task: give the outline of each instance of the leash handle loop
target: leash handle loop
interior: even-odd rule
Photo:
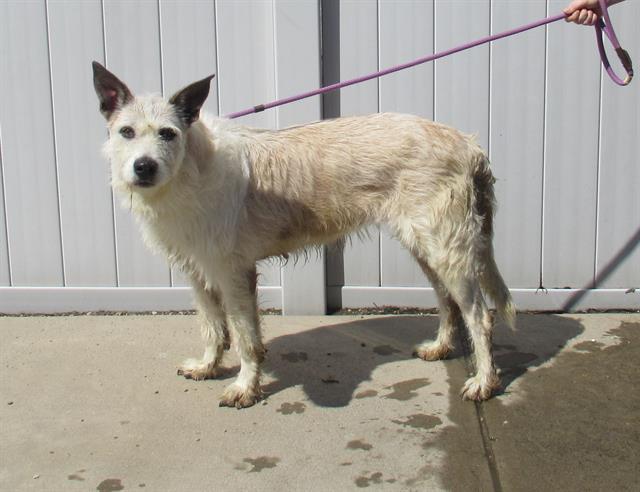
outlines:
[[[624,87],[630,83],[634,75],[631,58],[626,50],[621,47],[614,30],[609,15],[606,0],[599,0],[602,13],[602,17],[598,21],[595,26],[597,43],[602,63],[606,71],[612,80],[617,84]],[[603,30],[614,49],[621,63],[627,74],[625,79],[620,78],[614,71],[608,59],[605,49],[602,35]]]

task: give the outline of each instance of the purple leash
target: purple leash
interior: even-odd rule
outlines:
[[[564,19],[567,16],[564,13],[545,18],[516,28],[479,39],[459,46],[376,72],[345,81],[336,83],[303,93],[256,106],[237,112],[226,115],[227,118],[232,119],[280,106],[363,82],[435,60],[493,41],[497,40]],[[595,27],[598,46],[602,63],[612,80],[619,85],[626,85],[631,82],[633,75],[631,59],[626,51],[620,46],[609,17],[605,0],[599,0],[602,9],[604,21],[601,17]],[[603,30],[612,44],[627,74],[626,78],[623,80],[618,77],[610,66],[604,47],[602,36]]]
[[[607,8],[606,0],[599,0],[602,12],[602,16],[595,25],[597,42],[601,60],[604,67],[612,80],[617,84],[621,86],[629,85],[634,75],[631,59],[627,51],[622,48],[618,40],[609,16]],[[613,70],[609,62],[604,46],[602,35],[603,30],[611,43],[627,74],[623,81]]]

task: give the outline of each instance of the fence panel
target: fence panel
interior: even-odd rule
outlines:
[[[9,255],[7,238],[6,233],[6,220],[4,194],[4,185],[2,157],[2,149],[1,128],[0,131],[0,286],[11,286],[11,279],[9,263]]]
[[[281,98],[305,91],[320,85],[320,43],[319,6],[317,0],[277,0],[275,4],[275,48],[277,64],[276,71],[276,97]],[[284,314],[324,314],[326,307],[325,284],[325,255],[323,250],[316,254],[312,252],[305,261],[289,261],[282,269],[282,306]],[[321,116],[320,97],[314,97],[291,105],[279,107],[276,111],[278,128],[319,120]]]
[[[379,47],[380,67],[385,68],[429,54],[434,49],[433,1],[414,2],[382,0],[379,5]],[[434,90],[434,64],[425,64],[408,71],[399,72],[380,79],[380,112],[411,113],[433,120]],[[408,251],[404,248],[390,235],[388,230],[383,227],[380,234],[380,284],[384,287],[426,287],[428,283],[424,274]]]
[[[224,114],[316,87],[361,75],[559,12],[567,2],[511,0],[344,0],[184,0],[66,0],[0,0],[0,312],[114,309],[185,309],[190,305],[186,279],[145,247],[128,206],[116,202],[110,190],[108,166],[98,149],[107,135],[92,86],[90,60],[97,59],[124,80],[133,91],[170,93],[213,72],[216,76],[204,110]],[[636,161],[640,150],[640,93],[635,86],[619,89],[600,71],[593,29],[558,23],[523,34],[324,96],[242,118],[241,123],[271,129],[331,117],[390,111],[419,114],[473,133],[490,154],[497,181],[496,255],[499,265],[520,309],[634,308],[640,301],[640,216],[640,171]],[[317,257],[312,253],[308,262],[259,265],[261,305],[299,314],[324,312],[326,307],[388,305],[431,307],[437,302],[434,293],[413,259],[383,227]],[[621,41],[636,60],[640,51],[640,33],[633,24],[640,15],[639,3],[626,1],[610,9]]]
[[[110,189],[108,164],[99,150],[106,137],[105,121],[98,112],[98,102],[92,83],[91,60],[104,60],[101,1],[75,0],[62,2],[49,2],[48,9],[51,69],[54,117],[58,170],[60,209],[66,286],[117,286],[112,194]],[[87,108],[93,111],[87,119]]]
[[[104,2],[104,19],[105,47],[107,67],[126,83],[133,93],[162,93],[161,59],[160,54],[159,11],[157,2],[132,2],[120,0]],[[165,260],[160,255],[152,254],[144,244],[135,220],[127,207],[125,198],[117,195],[115,207],[116,243],[118,264],[119,286],[170,286],[170,273]]]
[[[593,279],[597,197],[598,141],[600,102],[600,72],[597,68],[599,60],[592,29],[569,29],[563,24],[557,24],[549,27],[548,38],[547,91],[545,129],[544,218],[542,283],[546,288],[583,287]],[[559,11],[564,5],[562,1],[555,0],[550,3],[550,12]]]
[[[605,75],[603,80],[602,101],[602,112],[600,130],[600,150],[597,255],[596,260],[596,279],[600,288],[636,288],[640,286],[640,192],[640,163],[640,91],[636,85],[622,89],[612,84]],[[637,27],[637,21],[640,17],[640,6],[638,2],[626,2],[609,10],[621,42],[631,53],[637,73],[640,51],[640,34]],[[638,84],[637,78],[632,84]],[[635,306],[640,306],[640,300]]]
[[[543,136],[545,81],[545,29],[530,31],[491,46],[491,92],[490,137],[489,148],[493,171],[497,179],[496,188],[498,207],[495,223],[495,240],[496,260],[508,285],[515,287],[537,288],[540,282],[542,187],[543,163]],[[545,16],[545,2],[512,2],[494,1],[492,5],[492,32],[497,33]]]
[[[174,0],[160,0],[159,6],[162,61],[162,75],[164,94],[169,97],[184,86],[217,72],[215,3],[196,0],[189,0],[178,2]],[[214,78],[211,84],[210,93],[203,107],[204,111],[218,115],[218,79]],[[188,279],[177,269],[173,269],[171,279],[172,286],[189,286]]]
[[[2,128],[2,150],[7,238],[12,257],[11,262],[13,286],[62,286],[64,282],[60,226],[58,206],[57,173],[52,112],[51,84],[47,34],[47,11],[44,2],[2,1],[0,5],[0,117]]]
[[[348,0],[340,3],[340,32],[335,34],[340,36],[340,79],[344,80],[378,70],[378,10],[376,0]],[[370,227],[363,237],[354,237],[346,243],[343,252],[343,266],[344,284],[353,286],[364,285],[379,285],[380,266],[380,230],[376,227]],[[378,79],[366,82],[340,90],[340,116],[349,116],[376,113],[379,107]]]
[[[274,3],[251,0],[234,1],[230,0],[218,0],[217,5],[218,52],[220,104],[220,113],[225,114],[253,106],[259,103],[276,99],[276,70],[274,32]],[[269,261],[260,265],[260,279],[260,285],[281,286],[280,264],[276,261]],[[276,112],[268,111],[244,117],[242,123],[262,128],[276,129],[277,125]]]

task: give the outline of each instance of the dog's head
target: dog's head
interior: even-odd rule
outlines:
[[[167,101],[158,96],[143,96],[135,97],[124,83],[101,65],[93,61],[94,86],[100,102],[100,111],[107,120],[109,132],[109,138],[105,145],[105,152],[111,162],[112,170],[112,183],[115,188],[142,194],[152,194],[170,181],[178,172],[184,157],[187,133],[192,124],[198,120],[201,108],[208,95],[212,75],[190,85],[177,92]]]

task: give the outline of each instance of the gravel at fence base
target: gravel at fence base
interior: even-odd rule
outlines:
[[[15,314],[0,313],[0,317],[36,317],[49,316],[53,317],[68,316],[148,316],[152,315],[165,316],[187,316],[196,314],[196,310],[182,310],[180,311],[142,311],[138,312],[134,311],[130,312],[124,311],[100,311],[78,312],[54,313],[37,313]],[[354,308],[344,308],[329,312],[328,315],[333,316],[349,316],[360,315],[364,316],[387,315],[432,315],[438,313],[438,308],[432,308],[427,309],[419,308],[401,307],[393,306],[378,306],[374,307]],[[588,309],[584,310],[575,311],[574,314],[583,313],[640,313],[640,309],[635,310],[631,309]],[[260,314],[264,316],[279,316],[283,314],[281,309],[270,308],[260,310]],[[518,313],[527,314],[562,314],[562,311],[518,310]]]

